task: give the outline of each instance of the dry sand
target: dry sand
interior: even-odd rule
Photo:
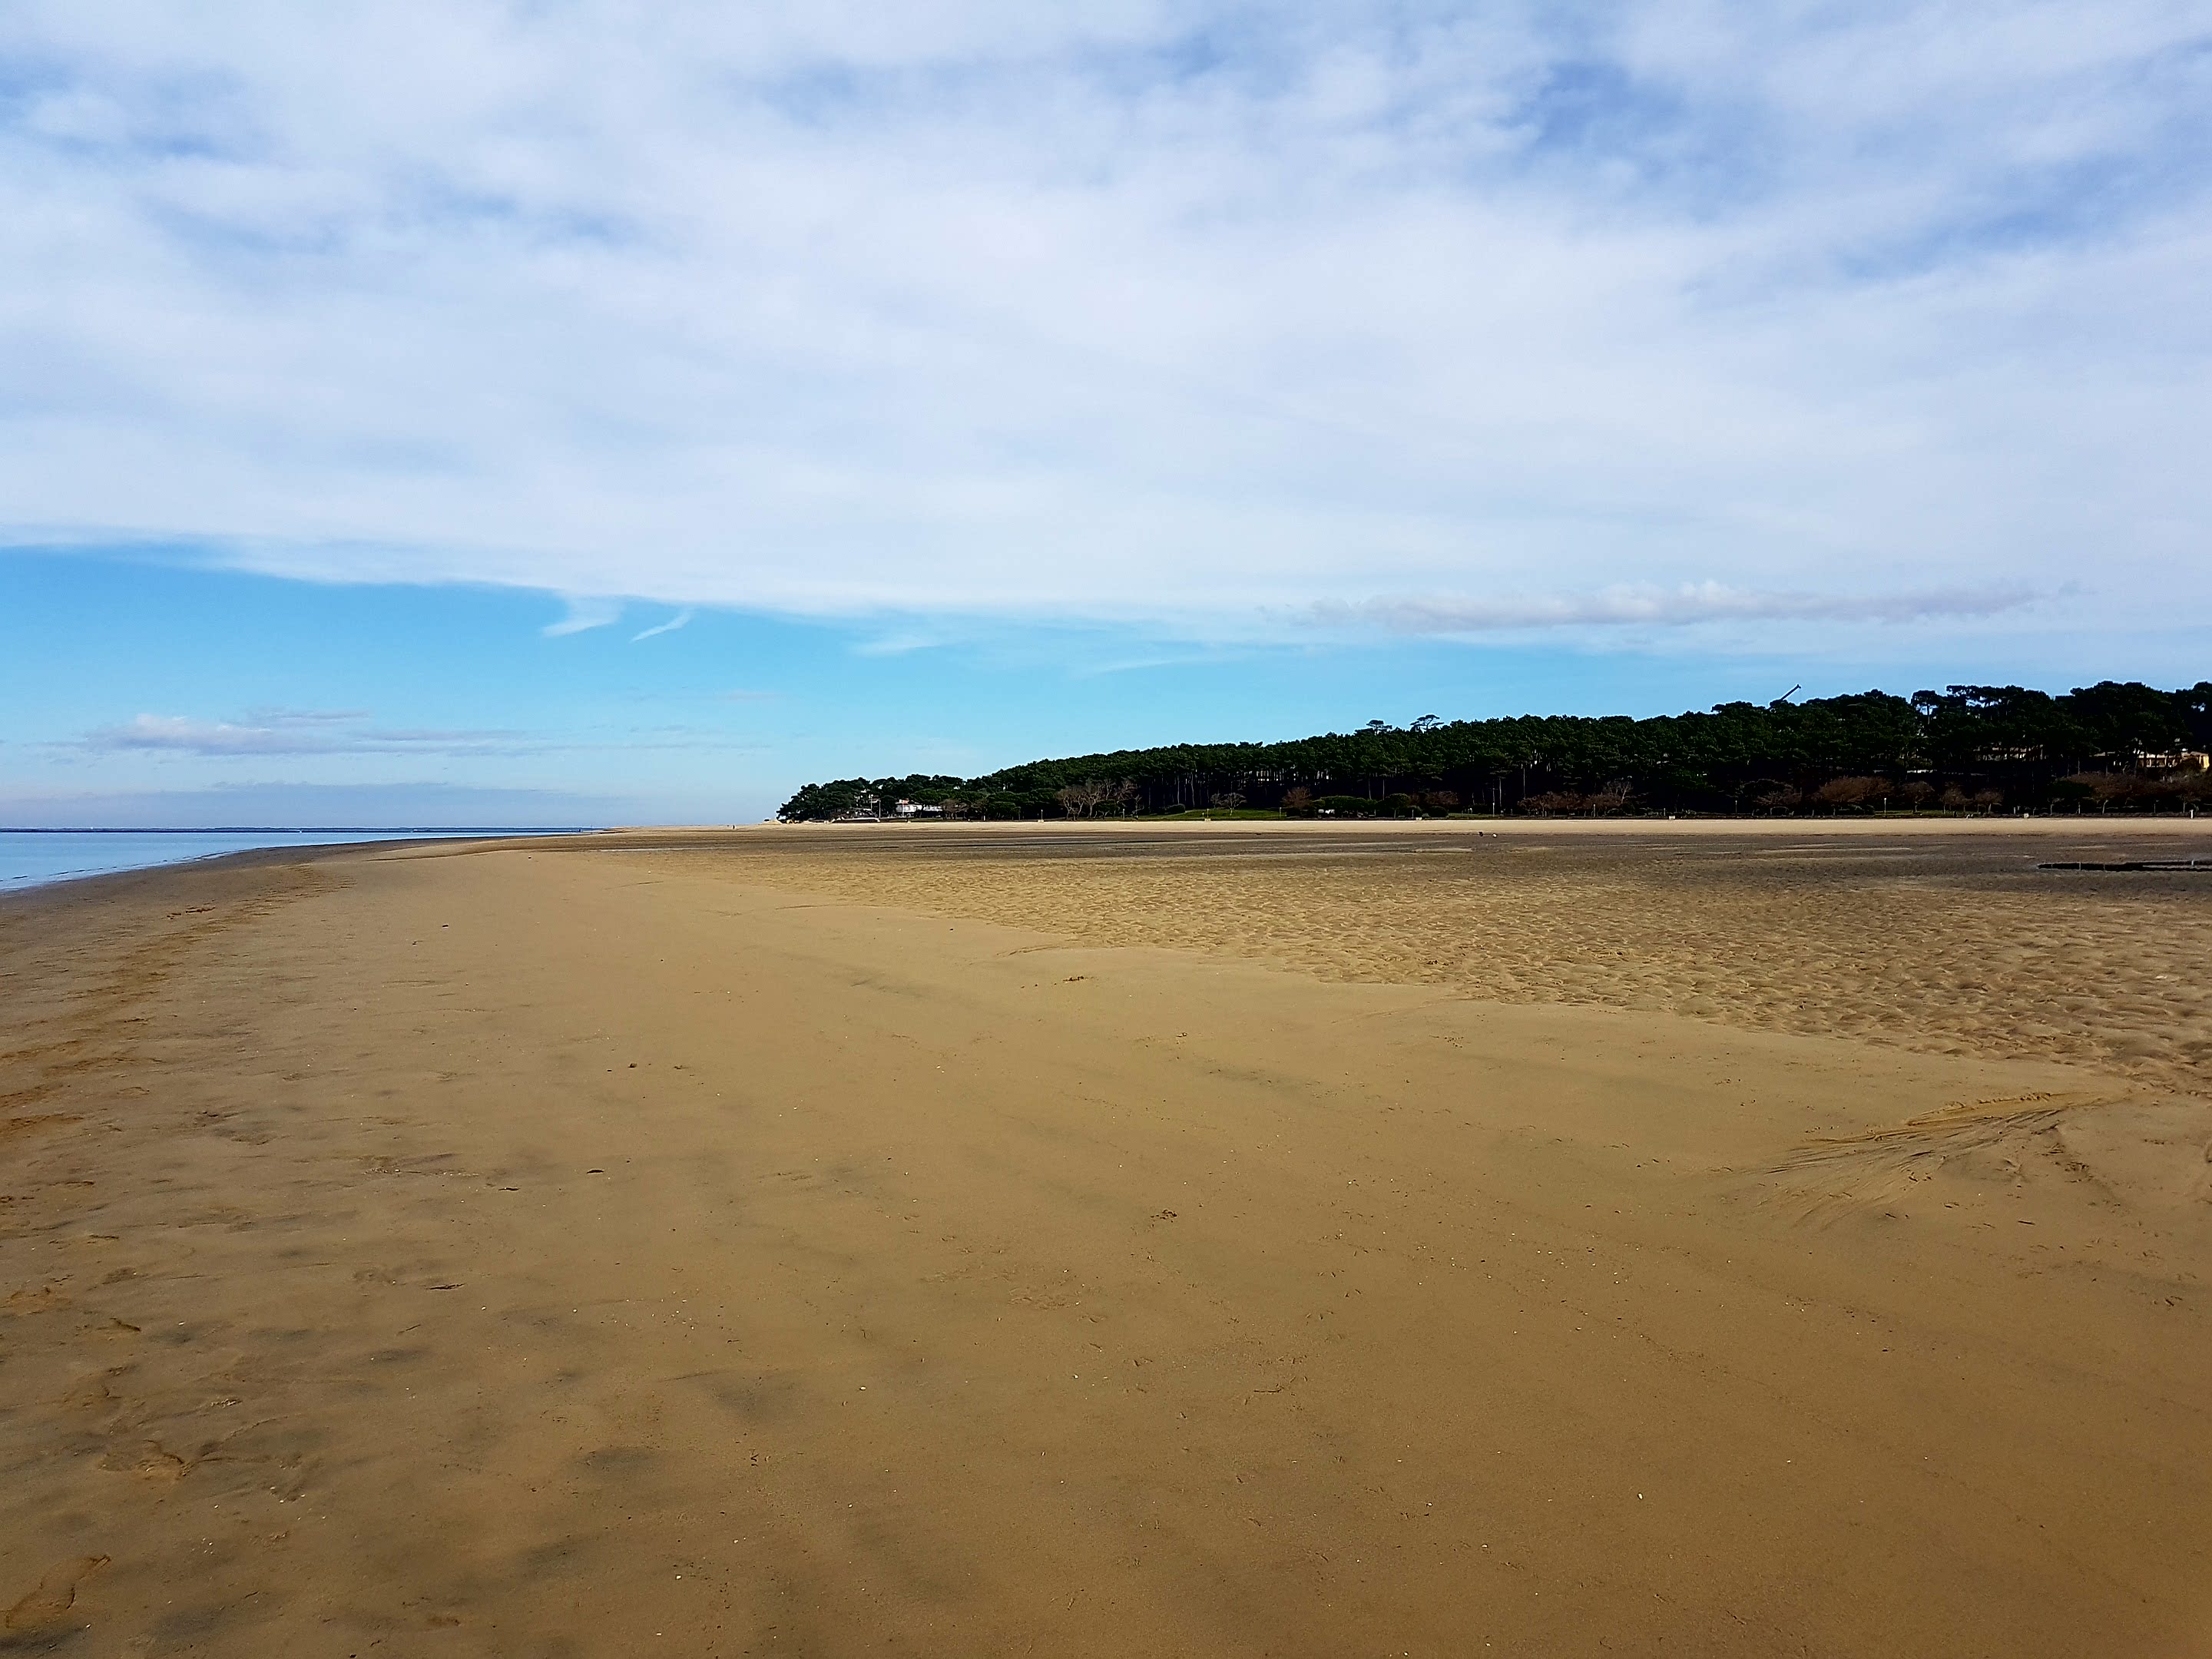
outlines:
[[[0,1650],[94,1654],[2209,1654],[2212,1645],[2212,1091],[2206,1068],[2212,878],[2038,874],[2036,858],[2212,854],[2212,837],[2091,825],[2027,830],[1381,832],[838,830],[346,852],[112,878],[0,907]]]

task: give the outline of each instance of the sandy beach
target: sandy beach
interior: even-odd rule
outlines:
[[[2212,1655],[2212,874],[2039,871],[2039,863],[2212,858],[2212,825],[2021,822],[858,827],[637,834],[269,855],[93,881],[0,901],[0,1652],[216,1655]]]

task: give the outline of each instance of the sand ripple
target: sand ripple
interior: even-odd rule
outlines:
[[[1488,1000],[1601,1005],[1679,1013],[1736,1026],[1863,1038],[1922,1051],[2084,1062],[2197,1093],[2212,1088],[2212,1004],[2202,993],[2212,952],[2212,884],[2201,878],[2065,877],[2033,871],[2033,860],[2068,854],[1996,842],[1962,858],[1954,839],[1884,848],[1510,841],[1361,857],[1244,852],[1055,857],[980,843],[947,858],[942,849],[822,840],[711,855],[732,872],[845,898],[1050,931],[1093,944],[1182,948],[1301,968],[1330,979],[1437,984]]]

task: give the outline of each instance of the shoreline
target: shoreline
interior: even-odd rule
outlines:
[[[496,842],[566,839],[599,833],[594,830],[469,831],[361,831],[370,838],[326,842],[276,842],[203,854],[191,854],[155,862],[113,868],[60,872],[0,884],[0,904],[19,896],[48,892],[58,887],[193,867],[216,866],[234,860],[267,862],[307,861],[339,853],[382,851],[401,847],[487,843]],[[0,830],[0,835],[216,836],[258,833],[254,831],[208,830],[160,830],[114,829],[89,830]],[[350,832],[331,830],[269,833],[343,834]]]
[[[70,888],[193,867],[309,861],[348,853],[388,854],[405,848],[452,848],[560,842],[628,847],[743,845],[749,842],[889,832],[949,837],[1013,838],[1041,835],[1064,838],[1251,835],[1275,837],[1522,837],[1551,836],[1693,839],[1705,836],[1888,836],[2030,835],[2069,836],[2094,845],[2141,837],[2202,836],[2203,858],[2212,861],[2212,819],[2111,819],[2090,818],[1854,819],[1433,819],[1168,821],[1068,820],[771,823],[731,825],[618,826],[582,830],[398,834],[392,839],[261,847],[176,859],[163,863],[40,878],[0,888],[0,906]],[[25,834],[168,835],[227,832],[109,830],[12,831]]]
[[[2067,815],[2027,817],[1516,817],[1428,818],[1169,819],[884,820],[730,826],[725,833],[811,833],[896,829],[937,833],[1217,831],[1423,834],[1516,833],[1693,834],[1698,833],[1971,834],[2197,834],[2212,842],[2212,817],[2173,815]],[[614,831],[622,834],[691,833],[722,826],[668,826]]]

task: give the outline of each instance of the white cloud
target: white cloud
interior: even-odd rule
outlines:
[[[129,721],[89,732],[74,746],[97,750],[163,751],[206,756],[439,753],[472,755],[517,752],[533,744],[513,732],[381,729],[363,726],[364,714],[265,711],[240,723],[142,714]]]
[[[635,643],[683,629],[693,620],[696,614],[695,609],[687,607],[663,623],[648,627],[632,636],[631,643]]]
[[[1669,593],[1782,596],[1744,617],[1841,629],[1990,615],[1849,597],[2081,589],[2069,625],[2124,632],[2205,607],[2212,477],[2197,459],[2212,420],[2212,315],[2203,309],[2212,70],[2201,9],[2162,0],[2015,0],[1732,11],[1688,0],[1603,9],[1426,3],[1300,8],[1114,0],[1075,12],[982,0],[884,7],[393,3],[296,8],[23,0],[0,21],[0,533],[20,542],[145,538],[295,575],[510,582],[580,596],[556,634],[612,622],[622,598],[797,611],[1216,619],[1437,605],[1482,629],[1696,620]],[[1623,592],[1680,616],[1619,617]]]
[[[1311,620],[1325,624],[1377,627],[1397,633],[1448,635],[1583,628],[1682,627],[1726,622],[1907,623],[1990,617],[2020,610],[2033,603],[2034,595],[2017,587],[1956,588],[1869,594],[1794,592],[1742,590],[1705,582],[1672,589],[1617,587],[1591,595],[1468,599],[1429,598],[1318,602],[1310,610]]]
[[[572,594],[565,596],[566,613],[562,617],[540,629],[544,637],[556,638],[608,626],[619,620],[623,608],[620,603],[602,598]]]
[[[759,746],[712,730],[686,726],[638,726],[599,740],[562,739],[506,729],[407,728],[369,726],[366,714],[307,714],[264,710],[238,722],[143,713],[119,724],[95,728],[69,742],[43,745],[51,750],[82,753],[161,753],[200,757],[313,756],[459,757],[476,760],[605,751],[638,754],[650,750],[730,752]]]
[[[849,647],[854,655],[867,657],[896,657],[940,647],[948,641],[939,635],[905,631],[866,638],[856,641]]]

